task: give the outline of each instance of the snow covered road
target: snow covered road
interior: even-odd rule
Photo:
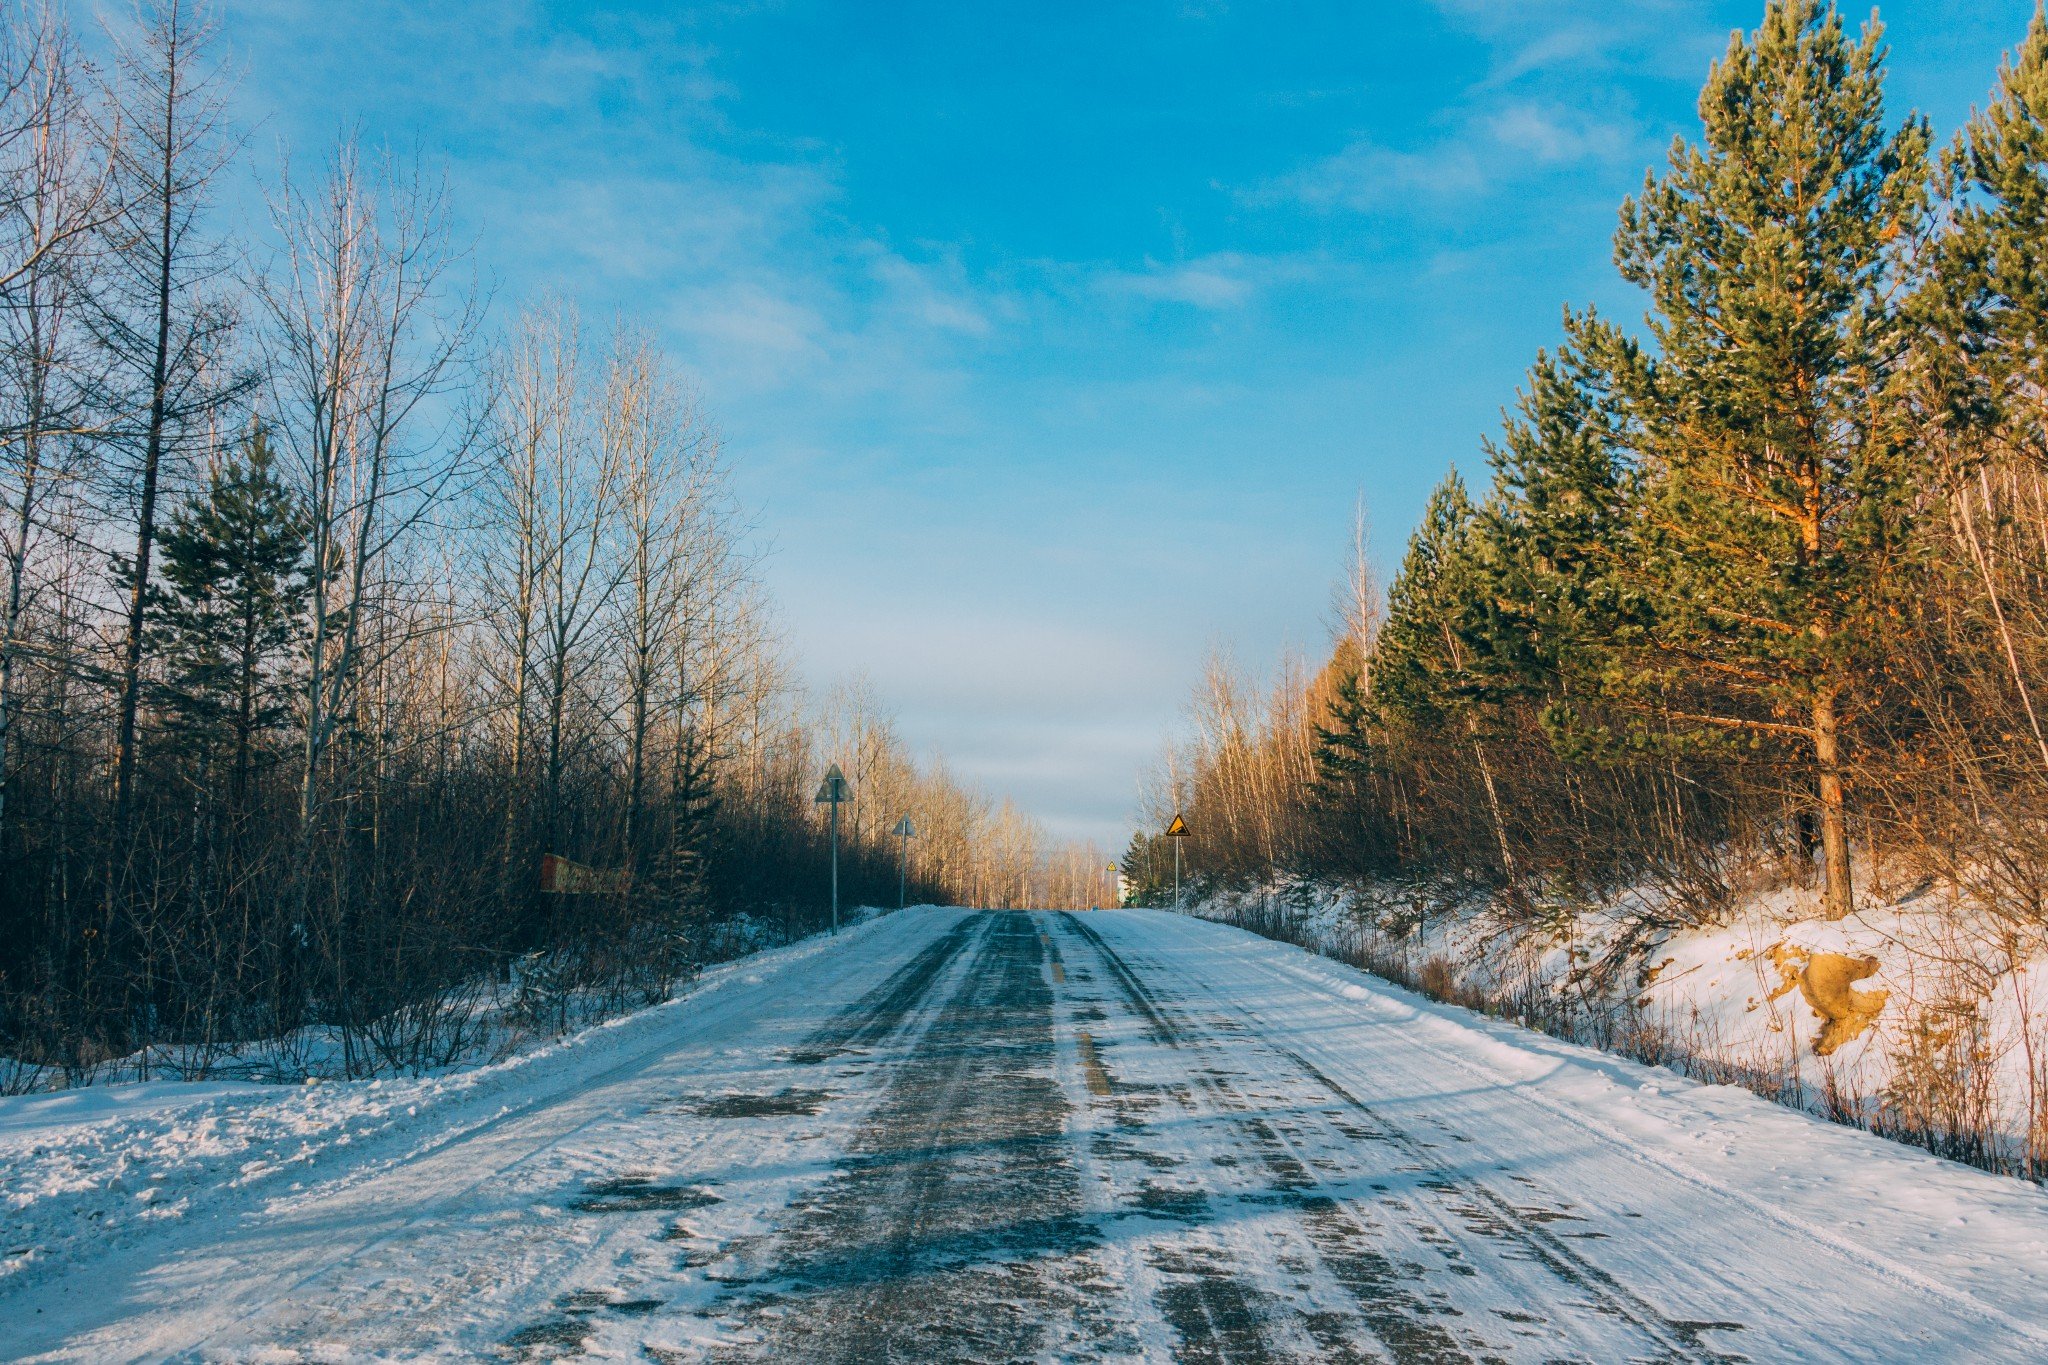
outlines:
[[[1771,1106],[1439,1007],[1309,954],[1198,920],[1140,911],[1077,915],[913,911],[721,971],[699,992],[544,1053],[464,1078],[325,1097],[240,1093],[203,1102],[212,1129],[297,1133],[291,1154],[237,1155],[235,1180],[188,1180],[169,1217],[105,1221],[105,1243],[70,1235],[35,1198],[37,1170],[61,1166],[89,1184],[90,1154],[146,1141],[173,1168],[177,1134],[200,1126],[183,1110],[39,1129],[0,1110],[0,1192],[15,1198],[6,1237],[49,1248],[0,1285],[0,1357],[57,1360],[641,1359],[682,1360],[1967,1360],[2048,1358],[2048,1200],[2036,1189],[1978,1174]],[[166,1172],[122,1167],[121,1195],[163,1187]],[[90,1221],[112,1207],[73,1195],[55,1206]]]

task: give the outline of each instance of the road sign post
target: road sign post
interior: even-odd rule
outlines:
[[[1190,836],[1190,831],[1181,815],[1177,812],[1163,835],[1172,840],[1175,856],[1175,898],[1174,905],[1177,910],[1182,908],[1182,869],[1181,842]]]
[[[815,803],[830,805],[831,894],[832,932],[836,935],[839,918],[838,861],[839,805],[852,799],[852,788],[837,764],[830,765],[814,799]]]
[[[917,833],[909,816],[905,815],[899,821],[892,831],[900,839],[899,884],[899,910],[905,908],[907,901],[907,841]]]

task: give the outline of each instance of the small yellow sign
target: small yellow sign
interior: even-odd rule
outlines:
[[[1190,832],[1182,817],[1176,814],[1164,833],[1165,837],[1189,837]]]

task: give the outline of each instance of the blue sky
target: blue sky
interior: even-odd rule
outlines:
[[[1451,0],[1414,4],[1270,3],[542,3],[538,0],[230,0],[223,8],[260,170],[283,144],[313,156],[349,126],[445,163],[478,258],[507,304],[544,287],[577,300],[594,320],[621,308],[662,334],[705,392],[772,550],[763,571],[812,683],[868,676],[912,742],[1069,835],[1122,846],[1148,769],[1212,646],[1264,670],[1291,646],[1320,657],[1355,500],[1368,503],[1382,563],[1391,566],[1428,490],[1452,463],[1478,475],[1478,446],[1567,302],[1640,312],[1609,263],[1615,207],[1693,118],[1705,69],[1762,3]],[[1945,136],[1983,101],[2034,0],[1925,0],[1887,7],[1894,109],[1920,108]]]

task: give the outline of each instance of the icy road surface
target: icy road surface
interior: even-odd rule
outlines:
[[[0,1280],[0,1356],[63,1360],[623,1359],[665,1361],[1005,1361],[1033,1359],[1259,1361],[2041,1360],[2048,1357],[2048,1198],[1767,1104],[1438,1007],[1297,950],[1196,920],[1149,912],[1050,914],[914,911],[719,972],[697,993],[521,1062],[443,1081],[216,1096],[81,1122],[0,1105],[0,1192],[11,1275]]]

